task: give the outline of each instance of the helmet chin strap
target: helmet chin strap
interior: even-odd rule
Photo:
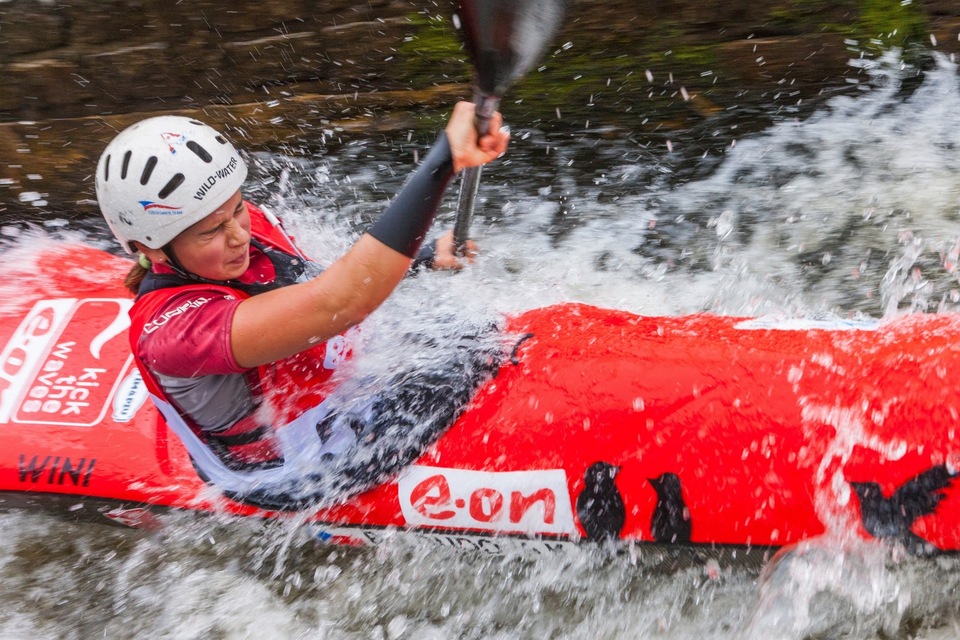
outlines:
[[[172,243],[169,243],[160,249],[166,257],[166,263],[176,274],[192,280],[203,281],[204,279],[199,276],[188,271],[179,263],[173,251]]]

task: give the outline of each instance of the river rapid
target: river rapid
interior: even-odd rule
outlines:
[[[873,62],[856,60],[863,79],[802,118],[782,114],[759,132],[739,136],[737,119],[724,117],[696,132],[640,138],[603,123],[550,131],[515,127],[509,157],[485,170],[473,235],[483,251],[474,265],[459,274],[429,273],[412,279],[368,322],[371,336],[420,327],[437,313],[506,314],[570,299],[647,315],[677,315],[698,312],[774,317],[886,319],[907,312],[960,312],[960,126],[960,78],[953,62],[938,57],[922,74],[889,55]],[[263,524],[169,514],[156,532],[69,523],[54,516],[17,512],[0,515],[0,638],[332,638],[342,639],[541,638],[776,638],[960,638],[960,565],[952,558],[918,561],[842,535],[804,543],[763,568],[712,561],[666,569],[641,549],[581,549],[549,556],[491,555],[401,539],[373,548],[341,548],[317,543],[297,523]],[[257,154],[252,198],[277,211],[311,254],[331,258],[343,252],[401,183],[430,140],[410,132],[364,137],[328,130],[322,147],[309,155]],[[3,227],[4,260],[21,259],[46,243],[77,239],[108,246],[98,225],[54,222],[41,228],[12,224]],[[453,225],[455,187],[442,210],[440,226]]]

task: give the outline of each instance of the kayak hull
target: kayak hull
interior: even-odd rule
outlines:
[[[882,539],[923,555],[960,550],[960,489],[955,479],[960,460],[956,431],[960,409],[960,316],[910,315],[885,324],[772,321],[701,314],[682,317],[646,317],[577,303],[527,311],[506,321],[513,351],[449,430],[412,465],[387,482],[309,517],[320,539],[355,544],[376,542],[393,530],[428,533],[477,547],[497,547],[500,538],[547,544],[607,540],[695,547],[781,547],[826,534]],[[29,296],[20,295],[0,307],[0,503],[17,507],[43,504],[72,513],[87,512],[132,526],[148,526],[151,510],[169,508],[267,518],[283,516],[226,498],[199,478],[183,447],[150,404],[127,347],[129,297],[118,286],[129,263],[89,247],[57,245],[36,264]]]

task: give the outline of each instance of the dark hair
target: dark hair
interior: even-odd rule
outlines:
[[[145,268],[139,261],[134,263],[124,280],[124,286],[135,296],[138,294],[140,285],[143,280],[149,271],[149,269]]]

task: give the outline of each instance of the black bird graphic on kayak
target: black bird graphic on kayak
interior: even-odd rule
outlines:
[[[850,482],[859,499],[861,510],[861,517],[865,530],[876,539],[902,544],[910,553],[921,556],[935,555],[939,549],[910,530],[917,518],[933,513],[946,495],[944,491],[957,478],[957,473],[951,471],[944,465],[938,465],[908,480],[888,498],[883,495],[880,485],[874,482]]]
[[[666,543],[686,543],[691,541],[691,524],[690,515],[682,496],[682,489],[679,477],[673,473],[665,473],[657,477],[648,480],[657,493],[658,499],[651,520],[651,532],[655,542]]]
[[[599,461],[592,464],[585,473],[585,487],[576,500],[576,507],[578,518],[589,540],[598,541],[617,539],[621,536],[626,516],[626,510],[621,494],[615,483],[615,479],[620,470],[619,467],[603,461]]]

